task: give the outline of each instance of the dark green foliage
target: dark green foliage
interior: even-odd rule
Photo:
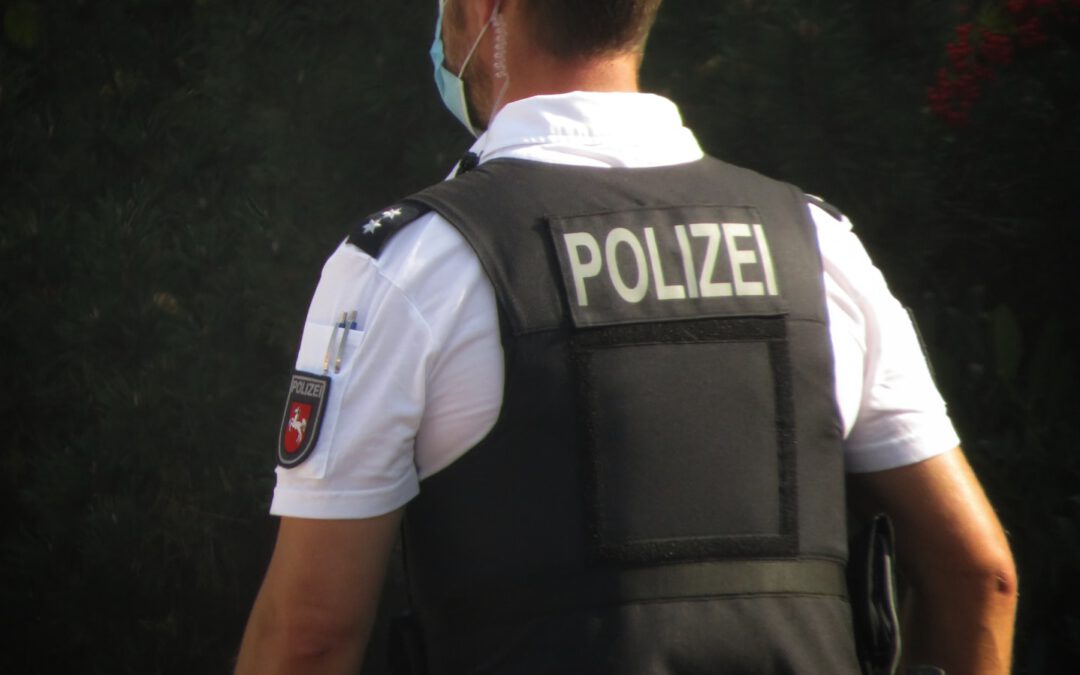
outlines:
[[[273,523],[265,516],[272,484],[273,451],[283,392],[307,302],[323,261],[354,218],[436,178],[464,141],[432,106],[425,44],[430,26],[426,3],[132,2],[10,4],[2,53],[0,239],[3,333],[4,503],[10,524],[4,539],[3,605],[16,639],[18,672],[225,672],[273,541]],[[445,154],[433,162],[423,148],[439,145]],[[407,140],[419,130],[429,130],[418,144]]]
[[[87,0],[62,3],[13,0],[4,3],[0,61],[0,263],[3,445],[0,496],[8,521],[1,548],[5,628],[19,646],[4,659],[11,672],[163,673],[226,672],[272,546],[273,522],[266,516],[280,406],[307,301],[324,260],[352,220],[444,175],[468,140],[437,102],[427,57],[434,3],[343,0]],[[825,0],[680,0],[666,3],[649,48],[644,85],[674,97],[710,152],[796,183],[844,208],[901,297],[919,316],[941,384],[970,455],[1011,533],[1021,571],[1022,597],[1017,673],[1063,672],[1080,657],[1080,465],[1076,351],[1078,279],[1069,265],[1077,247],[1080,68],[1076,27],[1056,25],[1048,44],[1020,55],[983,86],[967,125],[952,128],[933,115],[926,99],[956,24],[994,20],[997,3]],[[375,658],[367,672],[384,672]]]
[[[996,70],[994,79],[982,85],[968,125],[939,135],[939,154],[926,163],[936,171],[933,200],[942,213],[920,235],[928,243],[928,266],[912,281],[920,316],[926,319],[940,379],[972,458],[1008,529],[1022,577],[1016,673],[1069,672],[1080,657],[1080,461],[1075,441],[1080,431],[1076,336],[1080,317],[1072,308],[1080,290],[1073,261],[1080,242],[1079,174],[1075,167],[1080,148],[1080,23],[1064,21],[1048,27],[1048,43],[1017,54],[1015,61]],[[1000,21],[992,6],[975,17],[975,23]],[[1071,3],[1071,18],[1080,19],[1080,5]]]

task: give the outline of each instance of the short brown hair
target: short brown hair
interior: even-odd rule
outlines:
[[[576,59],[614,52],[642,49],[662,0],[521,0],[526,12],[533,24],[533,34],[539,46],[554,56],[565,59]]]

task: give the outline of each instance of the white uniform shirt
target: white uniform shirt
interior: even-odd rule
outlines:
[[[296,365],[298,370],[320,373],[333,326],[345,311],[357,311],[357,329],[349,332],[339,373],[331,372],[332,385],[318,442],[308,459],[293,469],[278,468],[271,513],[306,518],[359,518],[380,515],[404,505],[420,491],[420,480],[448,466],[484,437],[496,420],[502,399],[503,365],[494,292],[474,253],[456,229],[435,213],[426,214],[391,238],[377,260],[345,242],[327,260],[309,310]],[[910,320],[851,230],[851,224],[812,206],[823,261],[829,326],[836,363],[836,390],[845,433],[844,452],[848,472],[878,471],[918,462],[956,447],[958,439],[931,377]],[[472,148],[482,162],[505,156],[558,164],[603,167],[644,167],[686,163],[703,157],[701,149],[671,101],[644,93],[575,93],[531,98],[506,105]]]

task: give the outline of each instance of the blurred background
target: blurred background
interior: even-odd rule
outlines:
[[[427,54],[434,21],[432,0],[4,0],[0,52],[0,432],[0,605],[9,645],[2,659],[6,673],[228,673],[277,525],[267,514],[281,409],[306,307],[324,260],[357,219],[445,175],[471,141],[438,102]],[[795,183],[843,208],[897,294],[917,315],[939,382],[973,463],[1010,534],[1022,578],[1015,672],[1024,674],[1071,673],[1080,659],[1080,408],[1076,344],[1080,276],[1075,263],[1080,236],[1080,0],[671,0],[665,5],[648,52],[643,87],[675,98],[709,153]],[[394,568],[384,602],[388,613],[401,604],[400,572]],[[380,626],[365,674],[384,674]]]

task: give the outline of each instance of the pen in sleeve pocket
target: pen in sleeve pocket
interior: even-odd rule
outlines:
[[[334,324],[332,332],[328,343],[323,362],[323,375],[327,374],[329,370],[331,359],[334,353],[334,348],[339,329],[343,329],[342,340],[343,343],[347,333],[347,312],[343,312],[342,317],[340,322]]]
[[[350,332],[356,329],[356,322],[357,312],[354,310],[348,314],[348,322],[346,325],[346,317],[343,313],[343,323],[342,321],[343,332],[339,344],[335,364],[334,372],[339,374],[346,344]]]

